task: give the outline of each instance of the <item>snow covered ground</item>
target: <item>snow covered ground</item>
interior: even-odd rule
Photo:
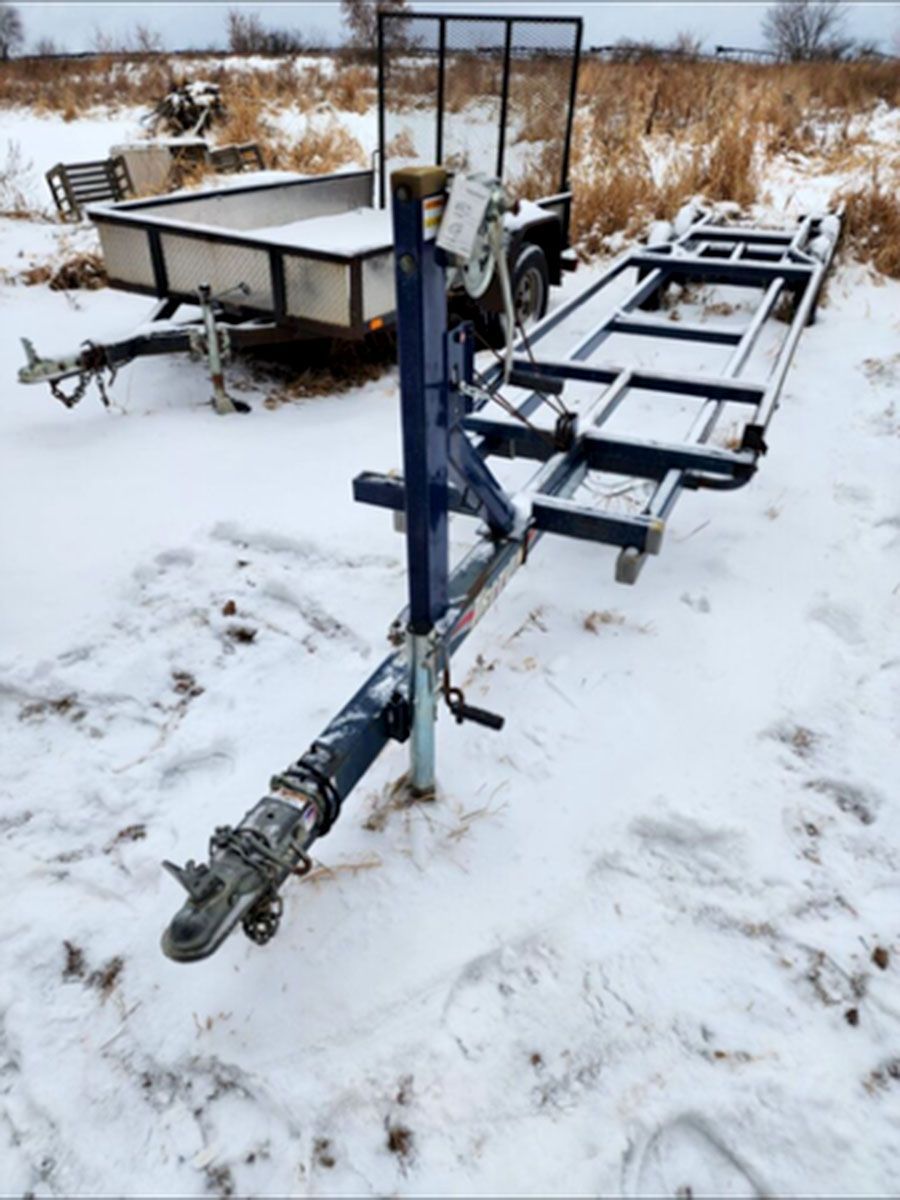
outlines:
[[[46,352],[126,330],[146,316],[148,301],[108,291],[64,294],[8,282],[0,286],[0,539],[4,561],[0,677],[4,968],[0,989],[0,1174],[6,1194],[603,1194],[654,1195],[891,1194],[896,1191],[900,1081],[900,815],[896,801],[900,666],[900,287],[848,263],[835,269],[819,320],[802,338],[759,475],[739,493],[688,495],[670,521],[664,549],[632,590],[613,584],[611,551],[548,537],[466,645],[456,671],[471,700],[507,715],[501,735],[440,719],[440,799],[433,805],[397,810],[390,787],[406,768],[405,747],[390,748],[347,803],[340,824],[315,848],[322,870],[287,888],[283,930],[265,951],[234,935],[211,961],[185,968],[163,958],[157,939],[182,897],[159,860],[201,857],[214,825],[236,821],[263,792],[269,775],[300,754],[386,651],[384,632],[405,598],[403,548],[386,515],[351,502],[353,475],[399,465],[396,372],[346,393],[266,409],[251,391],[252,416],[215,418],[201,363],[143,360],[121,371],[109,413],[91,395],[69,413],[43,391],[14,384],[23,333]],[[51,254],[57,227],[20,221],[0,223],[0,268]],[[456,551],[470,543],[472,525],[456,524]],[[60,123],[57,161],[68,153],[68,127]],[[777,206],[797,188],[781,180]],[[822,202],[834,183],[815,181]]]

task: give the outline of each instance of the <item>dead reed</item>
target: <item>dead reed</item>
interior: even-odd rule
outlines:
[[[80,290],[97,290],[107,286],[108,278],[104,261],[100,255],[88,252],[80,252],[67,257],[59,262],[50,262],[35,264],[20,273],[18,278],[27,286],[47,283],[51,290],[59,291]]]
[[[900,200],[896,186],[886,186],[875,169],[866,185],[838,194],[845,207],[843,230],[844,246],[860,261],[871,263],[877,270],[894,279],[900,279]]]
[[[745,205],[756,199],[762,167],[771,155],[805,156],[813,170],[842,169],[871,161],[867,125],[879,106],[900,107],[900,66],[895,62],[822,63],[773,65],[680,61],[606,62],[588,57],[582,64],[571,169],[574,192],[573,239],[584,254],[597,253],[616,235],[635,233],[650,218],[670,217],[693,195]],[[366,113],[374,107],[376,78],[372,64],[349,56],[274,60],[267,70],[248,70],[239,58],[109,54],[86,60],[37,60],[0,62],[0,107],[24,105],[71,120],[95,106],[147,105],[186,78],[206,78],[220,85],[229,116],[216,134],[222,142],[259,142],[267,164],[312,174],[364,161],[364,149],[339,121],[340,112]],[[510,144],[525,164],[517,188],[532,197],[556,189],[558,166],[559,115],[566,84],[565,64],[547,57],[513,67],[510,88]],[[846,192],[848,246],[889,275],[898,273],[898,205],[893,178],[900,170],[896,155],[870,183]],[[474,104],[488,118],[499,91],[499,59],[456,51],[447,61],[444,92],[449,112],[459,114]],[[397,63],[389,80],[394,108],[413,113],[431,108],[436,92],[436,64],[410,56]],[[286,109],[315,115],[300,138],[287,136],[277,118]],[[401,133],[391,150],[405,155],[411,146]],[[14,196],[3,206],[16,211]]]

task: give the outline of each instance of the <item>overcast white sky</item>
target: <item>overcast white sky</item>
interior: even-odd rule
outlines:
[[[299,29],[312,39],[334,42],[342,38],[339,0],[304,0],[300,2],[236,4],[207,0],[197,2],[124,0],[102,3],[81,3],[70,0],[64,3],[19,2],[29,46],[46,36],[70,50],[91,49],[95,29],[114,36],[124,35],[139,22],[162,34],[167,49],[224,45],[227,9],[237,7],[258,13],[266,26]],[[414,11],[495,11],[526,15],[552,12],[585,17],[585,45],[611,43],[621,37],[646,38],[663,43],[682,30],[689,30],[701,37],[710,50],[717,44],[760,46],[760,19],[768,4],[755,2],[723,3],[712,0],[688,3],[601,2],[597,0],[520,0],[512,4],[499,0],[413,0]],[[847,33],[858,38],[880,42],[882,48],[889,51],[900,34],[900,2],[867,2],[848,3]]]

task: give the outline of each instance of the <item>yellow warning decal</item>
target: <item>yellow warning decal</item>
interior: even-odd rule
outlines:
[[[435,239],[443,215],[445,204],[445,199],[443,195],[436,195],[425,199],[422,206],[423,220],[423,236],[425,240]]]

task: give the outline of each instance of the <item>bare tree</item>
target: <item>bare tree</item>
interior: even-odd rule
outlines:
[[[157,31],[145,25],[138,23],[134,29],[133,40],[134,49],[140,53],[151,54],[161,53],[164,48],[162,35]]]
[[[91,40],[92,49],[100,54],[113,54],[119,52],[123,47],[121,41],[116,36],[101,29],[95,25],[93,29]]]
[[[620,37],[613,46],[608,48],[611,59],[616,62],[636,63],[660,57],[660,48],[650,39],[637,39],[626,37]]]
[[[407,0],[341,0],[341,11],[344,23],[349,31],[349,40],[352,46],[360,50],[374,52],[377,43],[379,10],[389,12],[408,12]]]
[[[35,45],[34,53],[40,57],[53,57],[61,55],[65,53],[65,47],[56,42],[52,37],[44,37],[39,38]]]
[[[852,48],[853,42],[842,35],[847,12],[846,5],[839,0],[777,0],[776,4],[768,9],[763,19],[763,35],[768,45],[780,58],[792,61],[805,61],[817,59],[844,57]]]
[[[238,9],[231,9],[228,13],[228,37],[229,49],[236,53],[253,53],[288,54],[300,52],[306,45],[302,34],[296,30],[284,29],[267,30],[257,14],[242,12]]]
[[[242,53],[259,51],[265,48],[266,32],[258,13],[244,13],[239,9],[230,9],[227,16],[228,32],[228,45],[231,52]]]
[[[0,4],[0,60],[7,61],[12,54],[22,46],[24,41],[24,34],[21,16],[18,9],[8,4]]]
[[[267,32],[267,51],[274,55],[286,55],[299,53],[307,48],[306,40],[300,31],[289,29],[276,29]]]
[[[693,59],[699,58],[703,51],[703,39],[691,30],[681,30],[675,37],[670,45],[671,51],[677,56]]]

